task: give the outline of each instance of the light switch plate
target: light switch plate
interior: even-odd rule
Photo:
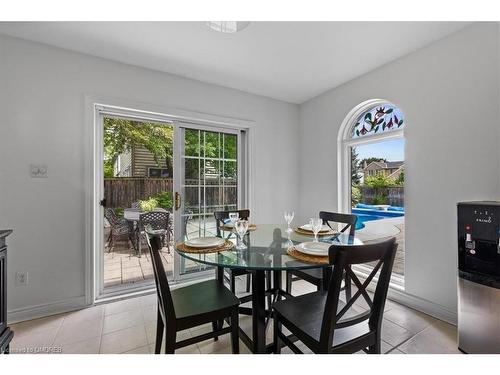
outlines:
[[[30,176],[33,178],[45,178],[49,177],[47,175],[48,170],[47,165],[36,165],[32,164],[31,166],[30,164]]]

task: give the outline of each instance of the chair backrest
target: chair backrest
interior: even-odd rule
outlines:
[[[237,212],[239,215],[239,219],[241,219],[248,220],[250,216],[250,210],[248,209],[245,209],[241,210],[236,210],[220,211],[216,211],[215,210],[214,215],[216,222],[216,224],[217,236],[221,237],[221,233],[220,226],[224,224],[224,220],[230,219],[229,218],[229,214],[232,213]]]
[[[357,221],[357,216],[350,214],[345,214],[332,212],[320,211],[319,216],[323,221],[323,223],[329,226],[331,228],[336,230],[330,224],[330,222],[334,222],[343,224],[347,224],[339,232],[343,233],[349,229],[349,235],[354,237],[355,233],[355,225]]]
[[[108,221],[111,226],[113,226],[117,223],[118,219],[118,217],[114,209],[112,208],[106,208],[104,214],[105,217]]]
[[[372,244],[351,246],[347,245],[332,245],[329,250],[330,263],[334,264],[332,277],[330,281],[321,330],[320,344],[331,348],[335,329],[351,326],[362,322],[368,319],[370,331],[379,331],[381,327],[384,307],[388,290],[397,245],[394,237],[390,239]],[[357,290],[339,312],[339,300],[344,273],[350,277]],[[371,273],[362,283],[351,269],[351,265],[369,263],[377,262]],[[369,306],[367,310],[352,317],[341,319],[349,311],[353,304],[361,295]],[[367,291],[368,286],[380,269],[380,273],[376,282],[375,294],[372,301]]]
[[[167,230],[169,223],[169,217],[170,213],[167,211],[153,211],[149,212],[141,213],[139,217],[139,226],[140,230],[144,230],[147,224],[154,230]]]
[[[147,236],[146,236],[151,257],[157,292],[159,307],[166,321],[170,319],[175,320],[175,312],[172,298],[167,276],[163,265],[159,251],[162,247],[161,239],[161,235],[155,233],[151,226],[147,225],[145,229]]]
[[[140,208],[140,202],[138,201],[133,202],[131,204],[131,208],[137,209]]]

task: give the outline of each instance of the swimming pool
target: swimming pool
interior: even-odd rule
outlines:
[[[381,210],[375,206],[364,204],[359,204],[350,211],[358,217],[356,224],[356,231],[365,227],[365,222],[383,219],[393,217],[399,217],[404,216],[404,208],[402,207],[389,206],[386,210]]]

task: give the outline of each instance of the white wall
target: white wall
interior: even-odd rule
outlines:
[[[10,311],[58,302],[61,307],[67,301],[84,296],[84,162],[84,94],[112,97],[222,116],[255,121],[254,177],[255,195],[253,218],[257,223],[282,221],[281,213],[296,203],[298,196],[297,176],[286,169],[287,163],[298,165],[298,106],[192,80],[117,63],[18,39],[0,36],[0,223],[0,228],[13,228],[15,233],[9,238],[8,305]],[[29,177],[30,163],[48,164],[49,179],[34,179]],[[23,287],[14,287],[14,275],[15,271],[28,271],[30,284]]]
[[[406,157],[405,173],[406,183],[406,292],[456,312],[456,269],[457,265],[456,234],[456,203],[463,200],[488,199],[498,200],[500,196],[500,166],[498,154],[499,128],[499,87],[498,28],[496,23],[474,24],[460,32],[316,97],[300,106],[300,134],[301,159],[300,170],[300,216],[303,220],[321,209],[337,210],[337,134],[342,121],[351,109],[363,101],[376,98],[387,99],[400,107],[405,115]],[[386,48],[381,41],[372,41]]]

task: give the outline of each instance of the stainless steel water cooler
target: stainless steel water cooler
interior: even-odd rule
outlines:
[[[500,202],[477,201],[479,202],[463,202],[457,204],[458,212],[458,345],[460,350],[466,353],[496,353],[500,354],[500,208]]]

